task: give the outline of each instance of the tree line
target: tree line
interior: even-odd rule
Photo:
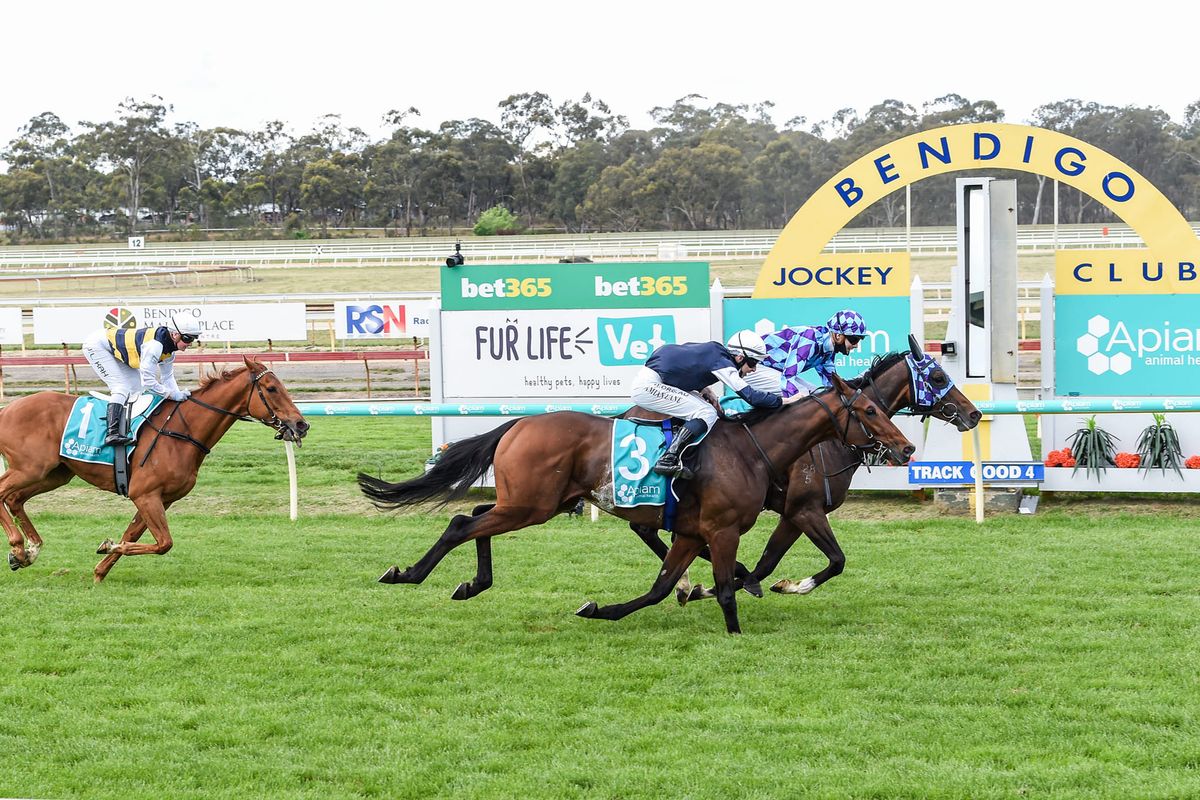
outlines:
[[[637,130],[602,101],[589,95],[559,103],[538,92],[509,96],[499,103],[499,124],[476,118],[443,122],[435,131],[415,125],[417,108],[387,112],[385,137],[376,141],[331,113],[305,134],[294,136],[280,120],[250,131],[170,121],[174,109],[159,97],[121,102],[112,121],[79,123],[74,129],[51,111],[32,118],[0,152],[9,168],[0,175],[0,219],[11,241],[81,237],[113,230],[235,228],[256,236],[278,227],[293,235],[339,227],[377,227],[399,236],[472,227],[488,209],[507,208],[523,228],[592,231],[777,229],[783,227],[807,197],[839,170],[867,152],[904,136],[944,125],[1006,121],[998,104],[949,95],[915,106],[887,99],[862,114],[848,107],[815,124],[798,117],[778,126],[771,118],[772,102],[734,106],[691,95],[649,112],[655,126]],[[1109,152],[1148,178],[1190,219],[1200,218],[1200,100],[1188,106],[1181,124],[1154,107],[1117,107],[1071,99],[1040,106],[1026,123],[1071,135]],[[912,187],[912,223],[923,226],[954,224],[953,175],[922,180]],[[988,172],[1018,179],[1020,224],[1050,223],[1049,193],[1043,176]],[[1091,197],[1064,186],[1060,194],[1060,222],[1107,222],[1112,214]],[[854,225],[894,226],[905,221],[905,194],[897,191],[860,214]]]

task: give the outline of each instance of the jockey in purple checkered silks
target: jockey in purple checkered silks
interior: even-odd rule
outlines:
[[[782,396],[807,395],[817,388],[830,385],[837,354],[848,355],[857,348],[867,332],[865,321],[855,310],[846,309],[837,312],[822,326],[787,326],[763,337],[767,352],[756,370],[745,378],[749,384],[760,391],[782,392]],[[820,379],[820,384],[811,383],[799,376],[812,369]]]

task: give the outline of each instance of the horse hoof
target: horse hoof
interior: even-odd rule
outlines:
[[[756,598],[762,598],[764,594],[760,582],[751,580],[753,581],[743,581],[742,589]]]
[[[713,596],[712,592],[704,589],[703,585],[699,584],[693,586],[689,595],[689,601],[695,601],[705,599]]]
[[[452,594],[451,597],[452,600],[464,600],[469,599],[473,596],[470,590],[470,583],[464,582],[459,584]]]
[[[105,539],[98,547],[96,553],[101,555],[110,554],[115,545],[114,541],[111,539]]]
[[[784,594],[795,592],[794,583],[787,579],[781,579],[771,586],[770,589],[772,592]]]
[[[575,615],[581,617],[590,618],[594,617],[598,609],[597,604],[593,601],[588,601],[575,612]]]
[[[686,605],[690,598],[689,592],[676,586],[675,593],[677,601],[680,606]]]
[[[10,569],[14,572],[18,570],[23,566],[14,554],[10,553],[8,557]]]
[[[398,567],[393,565],[378,579],[378,582],[386,584],[396,584],[402,582],[400,578],[401,572]]]

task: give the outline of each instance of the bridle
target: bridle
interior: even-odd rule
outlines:
[[[256,390],[261,402],[270,416],[264,419],[252,416],[248,413],[241,414],[212,405],[189,395],[186,401],[190,401],[207,409],[226,415],[235,417],[240,421],[257,421],[277,431],[276,439],[281,439],[286,431],[286,424],[275,412],[268,400],[259,381],[268,374],[274,374],[270,368],[266,368],[252,376],[247,398],[245,404],[248,412],[251,399]]]
[[[839,436],[840,442],[856,454],[860,451],[878,451],[883,449],[884,445],[874,434],[863,421],[854,408],[854,404],[864,392],[863,387],[858,387],[852,397],[848,399],[839,392],[835,392],[847,413],[847,417],[845,425]],[[848,439],[852,420],[858,424],[868,442],[866,446],[853,445]],[[807,397],[818,403],[829,416],[837,431],[838,425],[836,415],[821,398],[819,393],[813,393]]]
[[[252,416],[248,413],[240,413],[216,406],[189,395],[184,401],[175,401],[175,406],[162,421],[161,426],[155,426],[148,419],[147,424],[157,432],[140,463],[144,465],[160,438],[164,436],[186,442],[196,447],[207,456],[212,450],[190,434],[190,427],[182,412],[182,404],[189,401],[209,410],[243,421],[258,421],[277,431],[275,439],[282,439],[286,431],[286,423],[278,417],[268,400],[260,383],[261,379],[273,371],[267,368],[256,374],[251,374],[251,380],[245,404],[248,412],[251,399],[256,391],[269,416],[265,419]],[[166,428],[177,412],[186,427],[184,431],[169,430]]]

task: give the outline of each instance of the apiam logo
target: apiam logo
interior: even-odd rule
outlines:
[[[1087,358],[1089,371],[1099,376],[1111,370],[1116,375],[1123,375],[1129,372],[1132,366],[1131,356],[1127,353],[1121,352],[1110,355],[1100,352],[1100,338],[1109,334],[1111,329],[1110,321],[1102,315],[1096,315],[1089,319],[1087,325],[1088,332],[1077,339],[1077,351]],[[1105,350],[1111,350],[1114,337],[1109,342]]]

